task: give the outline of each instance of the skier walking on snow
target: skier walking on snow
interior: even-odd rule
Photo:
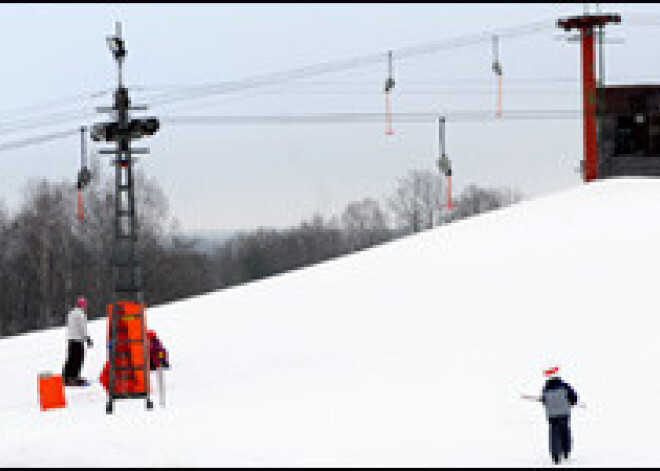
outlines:
[[[575,406],[578,402],[578,397],[573,388],[559,377],[559,368],[555,367],[544,371],[544,375],[548,378],[544,386],[541,397],[541,401],[544,406],[549,423],[550,441],[550,452],[554,463],[558,464],[562,458],[567,459],[572,449],[572,440],[570,426],[571,407]]]
[[[93,343],[87,332],[87,321],[85,311],[87,307],[87,301],[84,296],[80,296],[76,302],[76,306],[68,313],[66,330],[67,346],[67,358],[63,370],[63,378],[66,386],[79,386],[85,384],[85,380],[80,377],[80,374],[84,360],[84,341],[89,347],[93,347]]]

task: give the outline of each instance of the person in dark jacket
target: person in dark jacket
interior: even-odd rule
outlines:
[[[567,459],[572,449],[572,440],[570,426],[571,407],[575,406],[578,402],[578,397],[573,388],[559,377],[559,368],[555,367],[544,371],[544,375],[548,378],[544,386],[541,397],[541,401],[544,406],[549,423],[550,441],[550,451],[553,462],[557,465],[562,458]]]

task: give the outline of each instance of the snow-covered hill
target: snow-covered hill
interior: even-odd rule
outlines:
[[[588,407],[573,412],[575,454],[567,466],[660,466],[656,432],[660,417],[660,317],[658,313],[658,274],[660,263],[660,180],[623,179],[589,184],[456,223],[323,264],[251,284],[149,310],[148,321],[169,348],[173,369],[167,376],[168,406],[147,413],[143,401],[118,401],[114,415],[106,416],[104,392],[98,384],[79,390],[67,389],[68,408],[41,413],[38,406],[36,378],[39,371],[60,369],[64,356],[64,329],[56,329],[0,341],[0,466],[534,466],[549,465],[547,427],[541,405],[520,400],[521,393],[538,394],[543,383],[542,370],[557,363]],[[85,364],[84,375],[97,379],[104,360],[104,321],[95,321],[90,328],[96,343]]]

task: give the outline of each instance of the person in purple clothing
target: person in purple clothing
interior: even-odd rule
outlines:
[[[150,370],[153,371],[160,368],[169,369],[169,362],[168,353],[154,331],[148,329],[147,334],[149,344],[150,366]]]

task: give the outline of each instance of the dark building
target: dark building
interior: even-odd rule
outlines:
[[[622,176],[643,176],[660,177],[660,85],[627,85],[625,86],[607,86],[599,89],[601,107],[597,114],[599,123],[598,130],[598,178]]]

